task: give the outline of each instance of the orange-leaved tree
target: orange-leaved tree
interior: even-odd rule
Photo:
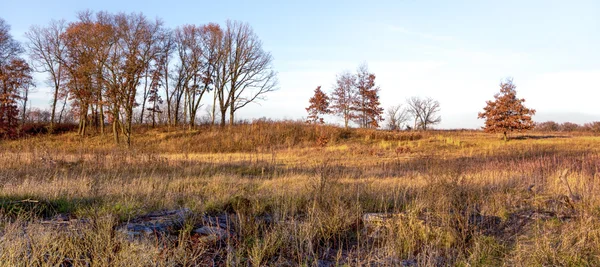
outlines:
[[[309,114],[307,120],[308,123],[319,123],[324,124],[324,119],[319,115],[323,115],[331,113],[329,106],[329,97],[321,90],[321,86],[319,86],[314,90],[314,94],[309,100],[309,107],[306,108],[306,110]]]
[[[516,87],[511,78],[508,78],[500,84],[500,92],[494,96],[495,100],[486,102],[487,104],[483,112],[478,114],[478,118],[486,119],[485,124],[484,131],[491,133],[503,133],[504,139],[506,141],[509,133],[515,131],[520,132],[532,129],[534,126],[531,116],[535,114],[535,110],[527,108],[523,105],[524,99],[517,98],[516,93]]]

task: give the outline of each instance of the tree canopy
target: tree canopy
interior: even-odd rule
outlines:
[[[519,99],[516,95],[516,85],[514,84],[512,79],[508,78],[500,84],[500,92],[494,96],[495,100],[486,102],[487,104],[483,112],[478,114],[478,118],[485,119],[485,125],[483,128],[485,132],[494,133],[503,133],[504,139],[507,140],[508,134],[514,131],[520,132],[532,129],[535,126],[531,116],[535,114],[535,110],[527,108],[523,105],[526,99]]]

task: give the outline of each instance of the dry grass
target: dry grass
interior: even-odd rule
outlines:
[[[19,266],[91,265],[98,266],[181,266],[196,265],[311,266],[320,264],[347,265],[453,265],[464,266],[533,265],[594,266],[600,264],[600,190],[598,183],[600,138],[589,135],[552,137],[541,134],[504,143],[499,137],[468,131],[405,133],[364,130],[345,130],[333,127],[317,128],[294,123],[256,123],[222,130],[206,127],[193,132],[162,129],[139,129],[131,151],[110,145],[110,137],[94,136],[82,140],[71,133],[2,142],[0,158],[0,199],[1,217],[0,265]],[[195,243],[189,228],[184,228],[175,240],[129,242],[114,229],[117,224],[149,211],[187,207],[199,214],[235,214],[236,236],[218,244]],[[86,222],[68,229],[45,226],[40,220],[59,214],[69,214]],[[366,229],[361,216],[373,212],[394,214],[375,229]],[[38,200],[33,205],[17,202],[24,199]],[[319,143],[324,136],[329,140],[324,148]]]

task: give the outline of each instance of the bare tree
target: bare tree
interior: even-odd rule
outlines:
[[[125,120],[122,124],[122,131],[125,135],[128,146],[131,146],[131,140],[133,116],[133,108],[137,106],[136,99],[137,88],[138,84],[158,52],[157,46],[162,27],[162,21],[158,20],[151,22],[146,17],[141,14],[118,14],[114,17],[116,30],[116,35],[118,38],[117,47],[121,54],[120,65],[121,83],[117,91],[117,95],[122,106],[123,112],[122,116]]]
[[[32,74],[33,70],[25,61],[22,61],[18,67],[19,76],[20,92],[20,99],[22,107],[21,115],[22,115],[21,121],[21,125],[24,125],[26,123],[27,113],[27,105],[29,101],[29,95],[34,92],[34,87],[35,85]]]
[[[176,79],[176,85],[177,89],[184,92],[184,106],[187,113],[190,130],[194,127],[197,115],[203,96],[214,88],[215,75],[220,51],[223,34],[219,26],[213,23],[202,26],[187,25],[180,28],[175,31],[175,37],[179,61],[177,66]]]
[[[414,129],[418,129],[427,130],[428,126],[440,123],[442,118],[439,115],[440,109],[440,105],[438,101],[428,97],[429,98],[410,97],[412,98],[407,99],[408,111],[414,118]]]
[[[35,70],[39,72],[45,72],[49,74],[48,81],[54,88],[53,96],[51,102],[52,103],[49,129],[49,133],[53,131],[55,121],[56,111],[60,90],[63,89],[62,83],[64,76],[64,68],[61,63],[61,58],[65,49],[64,41],[60,36],[66,31],[66,23],[63,19],[58,21],[51,21],[48,27],[44,27],[34,26],[25,34],[29,41],[27,47],[30,57],[33,61]]]
[[[336,81],[335,85],[334,90],[331,95],[331,109],[333,113],[343,117],[345,129],[349,127],[349,121],[355,118],[354,109],[353,107],[357,97],[357,93],[355,85],[356,77],[352,74],[348,72],[343,73],[338,75]]]
[[[222,54],[223,30],[218,24],[210,23],[202,27],[202,44],[204,52],[203,57],[205,64],[203,71],[203,79],[204,87],[213,91],[213,100],[211,118],[211,124],[215,125],[215,117],[217,96],[215,83],[218,78],[217,75],[217,71]]]
[[[172,124],[172,110],[171,103],[173,94],[171,92],[169,87],[170,83],[170,71],[169,66],[171,62],[172,55],[175,50],[176,45],[174,36],[173,31],[165,28],[159,36],[157,47],[158,50],[156,55],[155,64],[160,65],[156,67],[160,70],[161,83],[164,89],[165,95],[167,122],[168,126]]]
[[[401,104],[397,104],[399,105],[392,106],[387,109],[388,127],[391,130],[401,130],[403,125],[409,120],[409,111]]]
[[[229,108],[229,115],[230,125],[234,124],[236,111],[257,100],[263,100],[266,93],[276,90],[277,82],[276,73],[273,69],[272,64],[273,59],[270,53],[263,50],[262,43],[249,25],[249,24],[236,21],[228,21],[224,33],[223,40],[222,53],[219,57],[221,62],[217,66],[216,75],[226,75],[228,78],[217,77],[216,88],[221,91],[219,96],[221,113],[221,125],[225,125],[225,113]]]
[[[203,48],[201,44],[202,40],[201,33],[202,28],[194,25],[186,25],[175,30],[176,45],[179,62],[176,76],[178,90],[182,91],[184,96],[184,112],[189,115],[189,128],[191,129],[195,122],[196,113],[201,101],[202,97],[207,90],[202,84],[201,70],[204,64],[202,60]]]

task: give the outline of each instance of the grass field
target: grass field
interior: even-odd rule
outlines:
[[[194,131],[140,128],[133,136],[133,146],[129,149],[113,145],[110,136],[97,135],[81,138],[72,133],[50,136],[39,136],[2,142],[0,146],[0,266],[184,266],[197,265],[260,266],[394,266],[493,266],[506,265],[529,266],[600,266],[600,201],[599,166],[600,136],[534,133],[505,142],[498,136],[475,131],[394,132],[309,126],[297,123],[256,123],[223,129],[204,127]],[[183,227],[172,242],[130,241],[114,229],[120,224],[147,212],[188,207],[194,214],[228,214],[233,220],[235,235],[218,242],[197,242],[189,227]],[[58,215],[67,215],[85,221],[68,230],[47,226],[42,222]],[[369,221],[370,215],[382,219]]]

